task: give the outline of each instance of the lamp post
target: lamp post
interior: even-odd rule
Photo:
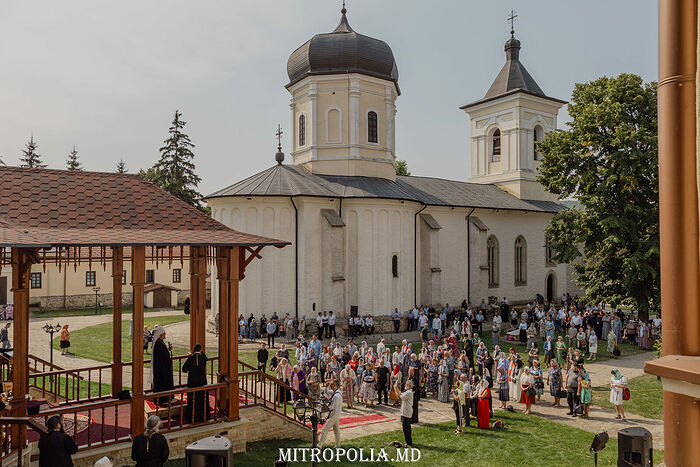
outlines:
[[[53,349],[52,345],[53,337],[54,334],[60,332],[61,328],[60,324],[58,323],[54,326],[51,325],[47,323],[43,326],[43,329],[46,333],[50,335],[50,340],[49,344],[50,350],[50,362],[52,365],[53,361]]]
[[[318,422],[325,423],[330,415],[331,411],[330,406],[322,399],[312,402],[312,405],[308,405],[305,400],[300,398],[294,405],[294,412],[298,420],[304,423],[309,420],[312,425],[312,447],[316,449],[318,442]],[[317,463],[312,460],[312,467],[316,467]]]
[[[98,292],[101,290],[99,286],[97,286],[92,289],[95,293],[95,314],[98,314]]]

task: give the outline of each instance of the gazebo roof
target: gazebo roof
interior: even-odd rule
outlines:
[[[146,245],[169,246],[284,246],[289,242],[239,232],[229,228],[135,174],[124,174],[10,167],[0,167],[0,178],[3,184],[0,208],[0,247],[31,247],[40,248],[78,246],[129,246]]]

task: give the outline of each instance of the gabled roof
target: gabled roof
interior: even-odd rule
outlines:
[[[545,98],[559,102],[566,103],[565,101],[547,96],[519,60],[520,42],[512,36],[505,44],[506,61],[496,78],[488,90],[484,98],[463,106],[459,109],[464,109],[501,97],[519,92],[531,95]]]
[[[123,174],[9,167],[0,167],[0,178],[3,182],[2,199],[0,206],[0,247],[119,246],[153,245],[240,246],[265,245],[285,246],[287,242],[234,231],[135,174]]]
[[[558,212],[566,207],[556,202],[522,200],[493,185],[472,183],[417,176],[397,176],[395,181],[381,178],[354,176],[320,175],[314,174],[302,166],[286,165],[276,165],[270,168],[207,196],[206,199],[234,196],[285,196],[305,196],[335,198],[376,198],[406,200],[433,206],[467,207],[544,212]]]

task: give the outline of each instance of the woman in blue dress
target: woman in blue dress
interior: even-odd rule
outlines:
[[[557,407],[561,405],[560,403],[560,399],[558,396],[559,392],[562,388],[562,376],[561,369],[558,364],[556,360],[551,360],[550,363],[550,368],[549,368],[547,381],[550,387],[550,394],[554,399],[553,406]]]
[[[542,370],[538,360],[533,360],[531,369],[530,373],[534,378],[534,385],[533,383],[538,404],[544,391],[544,384]]]
[[[428,385],[427,392],[432,394],[437,397],[438,389],[438,363],[437,359],[432,359],[431,363],[428,366]]]

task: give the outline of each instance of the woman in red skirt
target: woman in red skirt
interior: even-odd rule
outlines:
[[[485,380],[481,380],[480,385],[478,396],[477,416],[478,428],[486,429],[490,429],[489,417],[490,415],[489,408],[490,390],[488,386],[488,382]]]
[[[531,405],[536,403],[536,399],[534,387],[534,378],[531,373],[529,367],[524,367],[524,372],[520,379],[520,383],[522,391],[521,394],[520,402],[526,405],[526,407],[524,411],[525,415],[530,413]]]

